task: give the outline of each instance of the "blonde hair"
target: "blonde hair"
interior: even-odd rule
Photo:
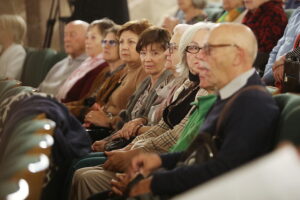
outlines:
[[[0,29],[1,29],[8,32],[12,37],[14,42],[18,44],[22,44],[24,39],[27,28],[26,23],[22,17],[18,15],[0,15]]]

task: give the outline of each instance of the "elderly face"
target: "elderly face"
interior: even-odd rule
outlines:
[[[162,71],[166,68],[164,68],[166,60],[166,56],[164,55],[164,51],[166,50],[162,49],[162,48],[160,44],[154,43],[156,44],[150,44],[145,47],[144,46],[140,52],[140,58],[143,66],[146,73],[152,76],[158,75],[162,73]]]
[[[69,23],[71,24],[66,25],[64,32],[64,46],[66,53],[72,56],[72,57],[76,57],[84,53],[85,49],[86,29],[82,26],[84,25]]]
[[[166,69],[168,69],[174,72],[175,72],[176,68],[176,66],[179,62],[180,61],[179,56],[178,47],[181,36],[181,34],[175,33],[172,37],[169,44],[169,48],[165,51],[166,58],[167,60],[165,65]]]
[[[250,10],[254,10],[261,6],[262,4],[270,0],[244,0],[245,7]]]
[[[196,74],[198,74],[200,81],[200,87],[206,89],[212,89],[215,87],[215,83],[216,81],[209,68],[207,63],[205,62],[203,58],[204,58],[203,50],[201,49],[204,45],[206,41],[209,34],[209,30],[201,29],[203,30],[200,30],[194,35],[190,48],[194,47],[195,50],[198,49],[198,53],[193,54],[195,57],[193,66],[195,66],[194,70]]]
[[[102,41],[103,53],[103,57],[107,62],[111,62],[115,61],[119,59],[119,46],[117,38],[115,34],[113,33],[108,33]]]
[[[101,53],[102,51],[101,40],[102,42],[102,36],[97,27],[93,27],[88,30],[85,43],[86,51],[87,55],[93,57],[94,57]]]
[[[139,62],[140,58],[139,54],[136,50],[136,46],[139,38],[137,34],[136,34],[131,31],[125,31],[120,35],[119,44],[119,52],[121,60],[122,60],[127,63],[134,62]]]

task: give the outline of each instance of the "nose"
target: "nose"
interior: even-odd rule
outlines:
[[[169,49],[167,48],[164,52],[165,57],[166,56],[170,56]]]
[[[204,61],[205,61],[206,54],[204,52],[203,48],[201,49],[200,50],[197,54],[197,56],[196,54],[197,59]]]

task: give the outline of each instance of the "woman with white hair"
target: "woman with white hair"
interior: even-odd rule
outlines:
[[[173,32],[172,31],[177,24],[194,24],[198,22],[203,21],[207,18],[207,14],[204,10],[205,6],[206,8],[207,0],[177,0],[178,9],[174,16],[172,17],[166,17],[163,22],[162,26],[168,30],[169,32]]]
[[[14,79],[20,80],[22,71],[23,64],[26,56],[26,52],[22,45],[23,41],[26,31],[26,24],[23,18],[17,15],[0,15],[0,75],[6,77]]]

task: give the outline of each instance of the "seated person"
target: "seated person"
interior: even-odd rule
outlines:
[[[133,186],[129,192],[130,197],[147,194],[151,197],[156,195],[171,196],[179,194],[188,190],[213,178],[225,173],[270,151],[274,142],[274,132],[279,114],[279,109],[271,96],[264,88],[260,78],[252,67],[257,51],[257,44],[255,36],[251,30],[244,25],[236,24],[221,24],[213,29],[208,37],[203,49],[199,51],[199,56],[203,61],[207,63],[207,67],[211,70],[212,76],[216,81],[216,87],[218,91],[218,99],[208,113],[205,120],[200,129],[200,132],[193,142],[185,152],[172,153],[159,155],[157,154],[140,154],[133,158],[128,171],[129,178],[121,177],[117,180],[112,181],[113,186],[112,189],[115,193],[122,195],[129,179],[138,173],[149,177],[142,180]],[[211,135],[219,138],[215,144],[218,152],[213,153],[210,158],[201,160],[201,151],[204,151],[207,144],[202,142],[205,136]],[[165,168],[165,170],[154,171],[161,167]],[[254,89],[254,85],[262,89]],[[223,110],[224,106],[227,107],[226,111]],[[220,116],[222,121],[218,122]],[[233,34],[225,34],[229,32]]]
[[[50,94],[56,95],[60,86],[64,84],[65,81],[72,72],[78,68],[87,57],[85,53],[85,40],[88,24],[85,22],[78,20],[69,23],[65,26],[64,33],[64,47],[65,51],[68,55],[68,57],[55,64],[47,74],[45,78],[38,87],[39,91]]]
[[[245,8],[243,2],[243,0],[222,0],[223,8],[225,11],[219,18],[217,21],[218,23],[223,22],[237,22],[241,23],[245,13]]]
[[[103,50],[101,44],[103,37],[104,32],[116,24],[112,20],[106,19],[97,20],[91,23],[88,28],[87,33],[85,40],[85,49],[86,53],[89,57],[75,70],[70,74],[64,83],[59,89],[56,96],[58,100],[64,103],[71,101],[77,100],[86,94],[90,86],[90,84],[96,77],[99,73],[103,74],[102,81],[104,78],[104,74],[108,71],[107,64],[103,58]]]
[[[65,104],[68,108],[71,113],[77,117],[81,121],[83,121],[84,115],[92,105],[96,102],[101,105],[104,105],[108,100],[110,96],[119,83],[120,78],[124,76],[126,72],[125,66],[124,62],[120,59],[119,50],[119,40],[117,36],[118,31],[120,30],[119,26],[115,26],[107,30],[104,34],[104,40],[102,40],[102,46],[104,50],[103,55],[104,60],[108,63],[109,71],[106,73],[104,83],[98,83],[97,77],[91,87],[86,97],[81,99],[77,101],[73,101]]]
[[[170,71],[166,70],[164,66],[166,61],[166,58],[164,54],[165,49],[170,39],[169,33],[164,29],[156,27],[152,27],[145,30],[140,36],[136,49],[139,53],[142,64],[144,70],[148,76],[141,84],[130,98],[126,109],[122,111],[110,121],[110,124],[107,124],[104,120],[104,122],[99,118],[92,119],[94,125],[110,128],[117,130],[123,127],[124,123],[131,121],[134,121],[138,123],[138,125],[146,125],[147,123],[151,123],[150,119],[148,115],[151,108],[156,103],[157,96],[157,92],[163,88],[167,83],[173,79],[172,73]],[[85,118],[85,122],[90,122],[90,115],[95,111],[91,111]],[[147,53],[148,55],[144,55]]]
[[[207,1],[208,0],[177,0],[178,8],[179,8],[173,17],[166,17],[163,22],[162,27],[166,28],[171,34],[174,28],[177,24],[194,24],[200,21],[204,21],[207,17],[207,15],[203,9],[206,7]]]
[[[299,7],[300,5],[300,0],[285,0],[285,9],[295,9]]]
[[[258,54],[254,64],[255,67],[261,76],[262,76],[265,69],[265,66],[269,58],[269,54],[277,43],[277,41],[282,37],[285,28],[287,24],[287,17],[283,9],[281,0],[253,0],[251,1],[245,1],[245,6],[248,11],[243,20],[242,23],[246,25],[251,28],[255,35],[258,41]]]
[[[276,80],[279,84],[282,82],[283,78],[283,66],[285,54],[293,50],[297,40],[300,36],[300,8],[299,8],[295,10],[293,14],[290,18],[288,24],[282,37],[278,42],[276,46],[275,46],[270,54],[270,57],[266,66],[263,78],[263,81],[268,85],[274,85]]]
[[[72,188],[74,191],[70,193],[76,198],[85,198],[92,194],[86,191],[93,190],[93,193],[98,191],[99,192],[111,187],[109,183],[114,176],[116,171],[124,171],[131,157],[137,153],[142,152],[167,152],[175,143],[178,138],[180,133],[187,121],[187,117],[185,118],[191,108],[188,104],[196,98],[191,92],[186,98],[178,97],[177,106],[176,104],[171,107],[166,109],[169,113],[169,119],[165,114],[163,119],[158,125],[153,127],[147,132],[139,136],[129,145],[121,151],[106,152],[108,159],[103,166],[79,169],[76,173],[73,180],[73,186]],[[197,74],[200,68],[193,63],[198,63],[197,53],[200,49],[201,41],[205,36],[212,25],[200,23],[195,25],[186,31],[186,35],[182,37],[179,47],[181,51],[181,59],[190,70]],[[208,92],[204,89],[208,89],[211,93],[212,86],[203,81],[199,84],[205,88],[199,89],[199,87],[193,87],[191,91],[196,91],[198,96],[205,96]],[[89,182],[94,181],[93,187],[91,189]],[[193,121],[194,124],[197,124],[197,121]],[[191,129],[190,125],[187,129]],[[98,158],[100,160],[99,155]]]
[[[22,72],[23,66],[25,60],[26,54],[25,50],[22,45],[25,36],[26,30],[26,23],[23,18],[17,15],[0,15],[0,75],[9,78],[20,80]]]
[[[110,124],[114,124],[114,120],[118,119],[118,115],[121,110],[126,108],[129,98],[136,90],[145,78],[146,74],[144,70],[141,66],[141,62],[139,54],[136,50],[136,46],[140,35],[143,31],[150,27],[152,25],[146,20],[129,21],[122,26],[118,33],[119,41],[119,48],[120,56],[121,60],[125,63],[125,72],[123,76],[118,81],[118,83],[112,91],[108,98],[107,102],[103,104],[97,102],[89,109],[83,113],[86,122],[87,120],[86,126],[91,126],[91,124],[96,126],[109,127],[113,129],[115,127],[110,127]]]

